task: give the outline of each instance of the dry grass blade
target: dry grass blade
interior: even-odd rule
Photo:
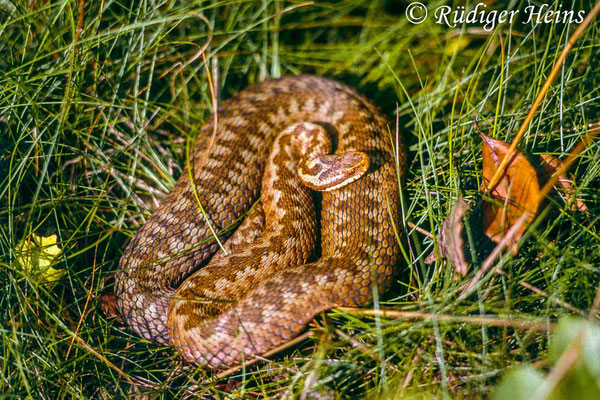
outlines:
[[[489,316],[464,316],[418,312],[392,310],[384,309],[365,309],[349,307],[338,307],[337,310],[348,313],[353,314],[369,316],[377,316],[387,318],[405,320],[431,320],[455,323],[462,323],[488,326],[511,327],[517,329],[522,329],[543,332],[554,329],[554,325],[550,324],[519,319],[504,319],[499,317]]]

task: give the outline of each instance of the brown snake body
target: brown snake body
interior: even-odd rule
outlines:
[[[388,285],[399,261],[399,248],[394,229],[399,229],[399,181],[404,170],[403,146],[393,147],[388,122],[371,103],[343,84],[320,77],[300,76],[265,82],[242,91],[219,107],[215,142],[209,149],[208,159],[204,157],[214,127],[212,121],[204,126],[189,161],[192,179],[184,172],[161,206],[131,240],[120,262],[116,278],[117,308],[128,326],[144,338],[175,346],[188,361],[217,368],[236,364],[273,349],[298,335],[317,313],[338,306],[359,306],[367,303]],[[207,262],[218,249],[212,230],[223,240],[229,235],[224,232],[250,210],[248,216],[224,245],[231,253],[220,252]],[[320,249],[317,215],[310,192],[305,186],[323,191],[320,212]],[[327,155],[332,145],[336,155]]]

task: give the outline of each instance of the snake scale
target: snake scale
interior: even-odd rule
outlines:
[[[238,93],[218,108],[216,130],[212,121],[203,126],[185,170],[162,204],[131,239],[119,263],[115,286],[117,309],[128,326],[142,337],[163,344],[173,344],[187,361],[214,368],[221,368],[241,363],[277,347],[297,336],[317,313],[334,307],[364,305],[388,286],[399,262],[400,250],[395,232],[399,219],[399,181],[405,170],[403,145],[393,146],[388,121],[373,104],[344,84],[317,76],[296,76],[259,83]],[[320,201],[315,202],[309,188],[323,192]],[[228,253],[220,251],[213,232],[217,233]],[[231,228],[244,219],[233,233]]]

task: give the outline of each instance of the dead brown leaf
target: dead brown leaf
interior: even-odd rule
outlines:
[[[495,202],[483,202],[483,227],[486,234],[494,243],[499,243],[513,224],[519,219],[524,212],[528,212],[530,216],[520,230],[512,237],[508,246],[515,255],[517,251],[517,243],[523,234],[526,228],[536,215],[540,201],[540,184],[536,170],[530,163],[523,153],[517,150],[512,157],[512,161],[495,189],[489,195]],[[508,143],[489,137],[480,132],[483,143],[483,188],[487,187],[510,147]]]
[[[566,197],[568,202],[572,203],[571,210],[575,211],[579,210],[585,212],[589,211],[586,205],[581,199],[575,199],[574,182],[565,175],[567,174],[562,174],[559,178],[555,186],[559,189],[562,190]],[[550,177],[563,166],[562,160],[549,154],[540,154],[541,166],[545,174]]]
[[[98,298],[97,307],[104,315],[108,319],[114,319],[115,322],[119,323],[123,323],[121,316],[117,311],[116,306],[116,296],[112,287],[114,284],[115,274],[110,274],[104,278],[103,283],[103,287],[104,289],[102,293]]]
[[[113,291],[100,295],[98,303],[99,308],[107,319],[115,319],[120,323],[120,315],[116,309],[116,297]]]
[[[438,244],[441,255],[449,260],[458,274],[465,278],[468,268],[468,264],[465,258],[464,251],[464,242],[462,235],[464,226],[463,219],[470,208],[470,204],[465,201],[462,196],[459,196],[456,202],[451,209],[444,222],[440,233],[438,237]],[[435,261],[435,254],[433,251],[430,256],[426,259],[426,263],[431,263]]]

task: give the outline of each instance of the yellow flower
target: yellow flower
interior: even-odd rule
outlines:
[[[29,237],[22,240],[17,244],[16,249],[17,261],[27,275],[39,284],[54,284],[67,272],[63,269],[56,269],[52,267],[53,264],[62,251],[57,245],[57,235],[52,235],[45,237],[32,233]]]

